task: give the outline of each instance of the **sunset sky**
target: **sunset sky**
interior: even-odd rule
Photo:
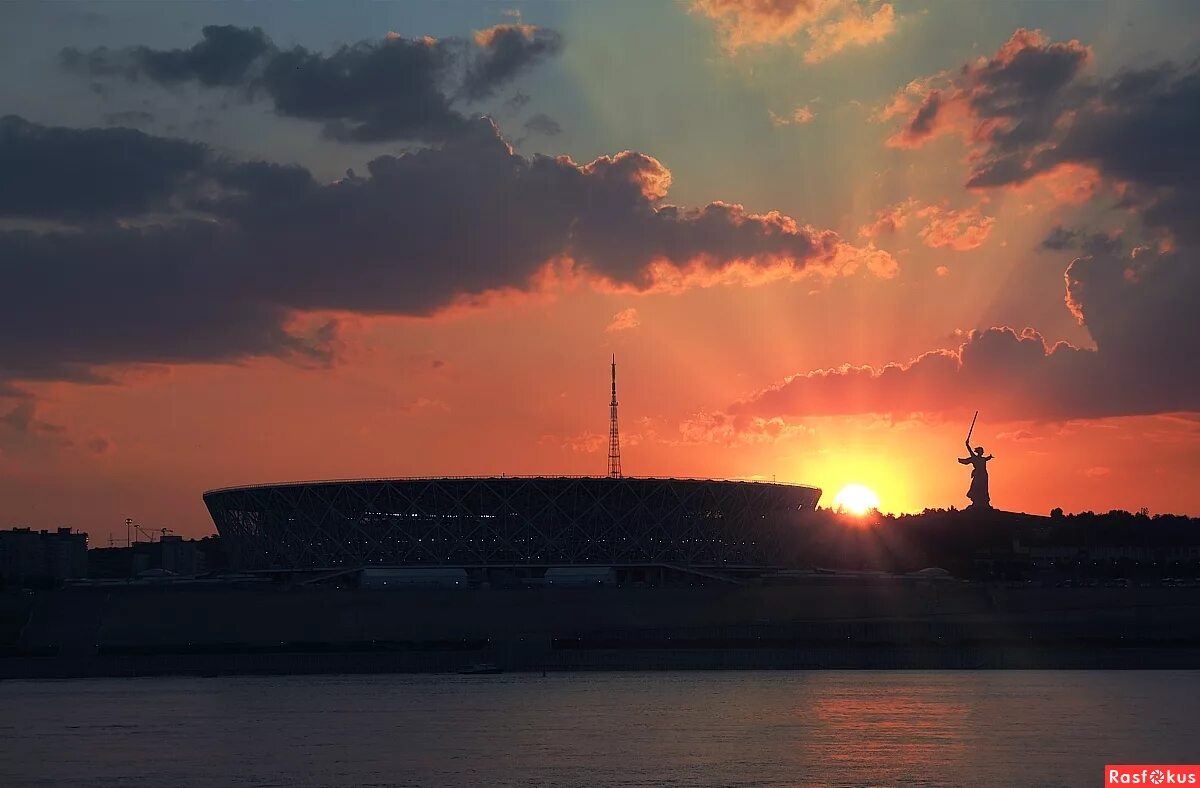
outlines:
[[[850,482],[875,489],[886,512],[964,505],[970,472],[956,463],[973,411],[981,412],[973,439],[991,452],[992,505],[1016,511],[1139,509],[1200,515],[1200,10],[1196,2],[879,2],[875,0],[686,0],[545,2],[0,5],[0,521],[0,527],[73,525],[101,544],[129,518],[196,537],[213,531],[199,494],[212,487],[284,480],[427,475],[606,473],[609,356],[617,355],[626,475],[760,478],[822,486],[826,504]]]

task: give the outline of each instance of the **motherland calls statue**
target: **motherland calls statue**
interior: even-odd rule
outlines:
[[[958,463],[965,465],[972,465],[972,481],[966,497],[972,502],[968,508],[975,509],[991,509],[988,473],[986,463],[993,459],[992,455],[984,455],[984,448],[980,446],[973,449],[970,444],[970,439],[978,415],[977,411],[969,429],[965,443],[968,453],[967,458],[959,458]]]
[[[968,451],[968,458],[959,458],[958,462],[965,465],[972,465],[971,484],[966,496],[972,501],[969,508],[982,509],[991,509],[990,500],[988,471],[986,463],[993,459],[992,455],[984,455],[984,448],[980,446],[972,450],[969,441],[965,444]]]

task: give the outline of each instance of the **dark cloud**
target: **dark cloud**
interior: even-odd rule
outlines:
[[[23,399],[0,418],[0,425],[15,432],[27,434],[59,434],[65,432],[65,427],[50,423],[38,418],[36,414],[37,403],[31,399]]]
[[[796,375],[734,406],[730,411],[767,417],[870,413],[941,413],[980,409],[999,419],[1069,419],[1200,410],[1200,369],[1193,360],[1200,357],[1200,315],[1195,295],[1200,292],[1200,260],[1140,248],[1129,254],[1110,251],[1077,258],[1067,270],[1067,304],[1094,339],[1095,350],[1048,343],[1036,331],[995,328],[972,332],[957,350],[934,350],[906,363],[876,368],[854,367]]]
[[[516,156],[488,120],[479,120],[442,146],[371,160],[366,173],[320,185],[304,168],[261,162],[233,162],[198,147],[189,177],[173,196],[157,188],[127,205],[177,205],[175,213],[144,215],[122,224],[87,222],[53,232],[0,231],[0,369],[0,379],[87,376],[94,364],[150,362],[227,361],[257,355],[283,356],[307,363],[326,363],[337,347],[337,322],[300,329],[293,318],[299,313],[328,310],[380,314],[429,315],[465,296],[526,286],[548,261],[567,256],[579,270],[615,285],[637,289],[656,286],[663,264],[688,275],[718,274],[735,261],[751,272],[768,270],[797,275],[806,268],[852,265],[855,251],[831,232],[818,232],[779,214],[754,215],[737,206],[717,202],[695,210],[664,204],[671,174],[654,158],[629,151],[581,165],[565,157]],[[40,200],[43,215],[66,216],[82,204],[69,192],[75,181],[61,174]],[[49,129],[22,122],[34,136],[72,148],[93,132]],[[152,146],[166,141],[123,130],[106,130]],[[103,216],[113,212],[98,196],[85,203]]]
[[[37,413],[39,405],[34,399],[27,396],[18,396],[16,405],[11,409],[0,416],[0,447],[8,449],[44,445],[66,448],[72,445],[72,441],[66,436],[66,427],[41,419]]]
[[[258,161],[240,162],[219,157],[203,143],[155,136],[127,128],[114,129],[47,127],[13,115],[0,118],[0,180],[7,188],[0,193],[0,216],[88,223],[119,217],[134,217],[153,212],[175,212],[187,208],[226,213],[247,200],[273,198],[280,194],[294,194],[317,186],[310,173],[303,167]]]
[[[1019,186],[1042,176],[1104,180],[1120,195],[1120,204],[1141,219],[1140,234],[1152,240],[1125,253],[1121,234],[1054,227],[1040,245],[1042,249],[1080,251],[1065,273],[1067,306],[1095,341],[1095,351],[1059,345],[1038,350],[1039,339],[994,329],[973,336],[956,353],[938,352],[886,370],[849,370],[798,376],[742,405],[802,408],[805,402],[821,401],[826,388],[841,390],[842,399],[828,407],[940,410],[969,399],[1014,416],[1058,418],[1200,410],[1200,373],[1194,359],[1200,356],[1200,229],[1194,209],[1200,200],[1200,63],[1165,63],[1100,79],[1085,74],[1090,51],[1077,41],[1054,43],[1037,31],[1019,30],[992,58],[968,64],[952,78],[912,82],[882,114],[907,118],[891,144],[915,147],[938,133],[957,132],[966,140],[974,167],[966,185],[980,190]],[[1007,345],[1020,363],[1001,363],[994,354]],[[889,397],[889,391],[920,390],[918,398]]]
[[[528,134],[539,134],[545,136],[555,136],[561,134],[562,129],[559,123],[544,113],[537,113],[525,121],[523,127]]]
[[[1087,254],[1112,254],[1118,252],[1122,245],[1119,235],[1089,232],[1077,229],[1069,229],[1060,225],[1055,225],[1048,233],[1041,243],[1040,248],[1051,251],[1074,250],[1080,250]]]
[[[455,50],[439,42],[393,38],[380,42],[368,42],[342,47],[328,56],[299,47],[276,54],[265,67],[261,85],[280,115],[326,122],[326,135],[346,141],[366,142],[400,138],[435,140],[454,134],[468,121],[452,107],[444,86],[445,75],[452,63]]]
[[[469,55],[461,89],[466,98],[477,100],[491,96],[497,88],[509,82],[518,74],[533,64],[561,52],[563,45],[562,36],[555,31],[523,24],[503,24],[478,32],[473,39],[478,48]]]
[[[1065,345],[1048,347],[1041,335],[1030,329],[1018,332],[1007,327],[971,332],[959,349],[931,351],[903,364],[890,364],[880,368],[848,367],[796,375],[729,408],[732,413],[766,417],[836,415],[870,413],[891,414],[942,413],[976,409],[985,410],[995,419],[1063,416],[1085,403],[1062,388],[1076,375],[1084,371],[1090,379],[1095,353]]]
[[[202,28],[202,40],[188,49],[156,50],[143,46],[115,50],[105,47],[84,51],[72,47],[61,50],[60,61],[66,69],[94,76],[120,76],[133,80],[144,78],[150,81],[168,85],[195,82],[207,86],[237,86],[245,82],[253,65],[273,48],[271,42],[260,28],[240,28],[229,25],[210,25]]]
[[[509,99],[504,102],[504,106],[510,110],[519,110],[525,107],[531,101],[531,97],[527,94],[517,90]]]
[[[473,39],[406,38],[390,33],[385,39],[345,45],[326,55],[300,46],[281,50],[258,28],[211,26],[203,28],[203,40],[189,49],[157,50],[142,46],[123,49],[63,50],[60,59],[66,69],[95,78],[113,77],[172,85],[193,83],[208,87],[238,88],[246,97],[265,95],[280,115],[323,123],[326,135],[343,141],[368,142],[401,139],[439,141],[462,131],[471,121],[456,105],[457,100],[476,101],[488,97],[528,68],[562,51],[562,38],[557,32],[527,25],[500,25],[476,33]]]
[[[1195,207],[1200,201],[1200,150],[1195,143],[1200,137],[1200,61],[1182,67],[1167,63],[1147,70],[1126,72],[1100,85],[1098,98],[1075,110],[1070,125],[1060,141],[1034,158],[1033,173],[1045,171],[1066,162],[1091,166],[1113,180],[1132,184],[1137,188],[1130,201],[1149,225],[1167,230],[1184,243],[1200,244],[1200,223],[1195,222]]]
[[[1160,401],[1159,410],[1200,410],[1200,335],[1200,258],[1194,249],[1164,252],[1141,247],[1128,254],[1095,254],[1078,258],[1067,268],[1067,303],[1091,335],[1104,362],[1122,377],[1114,382],[1120,390],[1140,401]]]
[[[979,167],[973,174],[971,185],[986,185],[993,178],[992,170],[1022,169],[1021,151],[1044,141],[1051,135],[1065,102],[1077,101],[1088,92],[1077,84],[1077,79],[1090,59],[1090,50],[1077,41],[1051,42],[1039,31],[1020,29],[991,57],[967,64],[951,76],[915,81],[902,91],[884,116],[905,115],[904,127],[889,141],[894,145],[912,148],[941,133],[957,132],[982,150]]]
[[[0,396],[12,397],[17,402],[12,408],[0,416],[0,448],[11,450],[15,449],[23,453],[45,448],[67,449],[78,446],[95,455],[104,454],[112,448],[112,442],[104,436],[93,435],[79,444],[70,436],[65,426],[48,421],[39,415],[40,403],[23,391],[7,394],[0,390]]]
[[[1076,248],[1077,231],[1068,229],[1060,225],[1055,225],[1048,233],[1041,243],[1041,248],[1056,251]]]
[[[206,195],[194,197],[191,203],[192,207],[208,211],[215,215],[235,218],[249,211],[255,201],[264,200],[295,199],[317,188],[318,183],[307,169],[298,165],[281,165],[263,161],[231,162],[227,160],[217,160],[207,170],[212,185],[218,188]],[[353,179],[353,170],[348,176]]]
[[[0,216],[58,219],[85,218],[92,219],[137,214],[163,207],[178,190],[181,183],[205,164],[207,148],[197,143],[151,136],[129,128],[77,129],[41,126],[12,115],[0,119]]]
[[[908,124],[907,133],[911,139],[922,139],[930,135],[933,130],[933,125],[941,108],[941,93],[935,90],[928,94]]]
[[[1045,109],[1053,104],[1063,90],[1080,74],[1090,57],[1090,50],[1077,41],[1051,43],[1040,32],[1021,29],[995,55],[978,65],[964,67],[961,78],[966,82],[971,105],[982,117],[1014,119],[1016,127],[1000,130],[996,139],[1002,143],[1009,140],[1014,128],[1039,118]]]
[[[258,288],[247,288],[247,281],[256,276],[234,231],[208,222],[193,221],[164,227],[122,228],[107,226],[78,231],[44,233],[0,232],[0,279],[8,285],[0,296],[0,378],[80,378],[91,364],[233,359],[247,355],[303,353],[303,341],[283,329],[287,314],[282,306],[263,300]]]
[[[966,65],[950,79],[918,81],[901,93],[883,116],[904,115],[906,123],[890,141],[895,145],[913,147],[940,133],[959,132],[972,148],[974,166],[966,184],[971,188],[986,189],[1019,185],[1067,167],[1092,169],[1111,182],[1125,184],[1124,206],[1135,209],[1148,226],[1167,231],[1183,242],[1200,245],[1200,223],[1194,222],[1194,207],[1200,199],[1200,121],[1200,60],[1182,64],[1167,62],[1143,69],[1126,70],[1106,79],[1091,78],[1085,73],[1091,50],[1077,41],[1051,42],[1040,31],[1019,30],[989,59]]]

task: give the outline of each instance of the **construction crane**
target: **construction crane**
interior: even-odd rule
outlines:
[[[139,533],[144,538],[146,542],[155,542],[153,534],[144,528],[132,518],[126,517],[125,522],[127,535],[126,542],[126,547],[131,547],[139,541],[138,537]],[[160,534],[160,542],[162,537],[169,533],[174,533],[171,529],[165,528],[157,529]]]

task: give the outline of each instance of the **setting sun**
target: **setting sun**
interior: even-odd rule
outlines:
[[[857,515],[862,515],[879,508],[880,502],[876,493],[866,486],[859,484],[849,484],[842,488],[835,497],[833,504],[834,509]]]

